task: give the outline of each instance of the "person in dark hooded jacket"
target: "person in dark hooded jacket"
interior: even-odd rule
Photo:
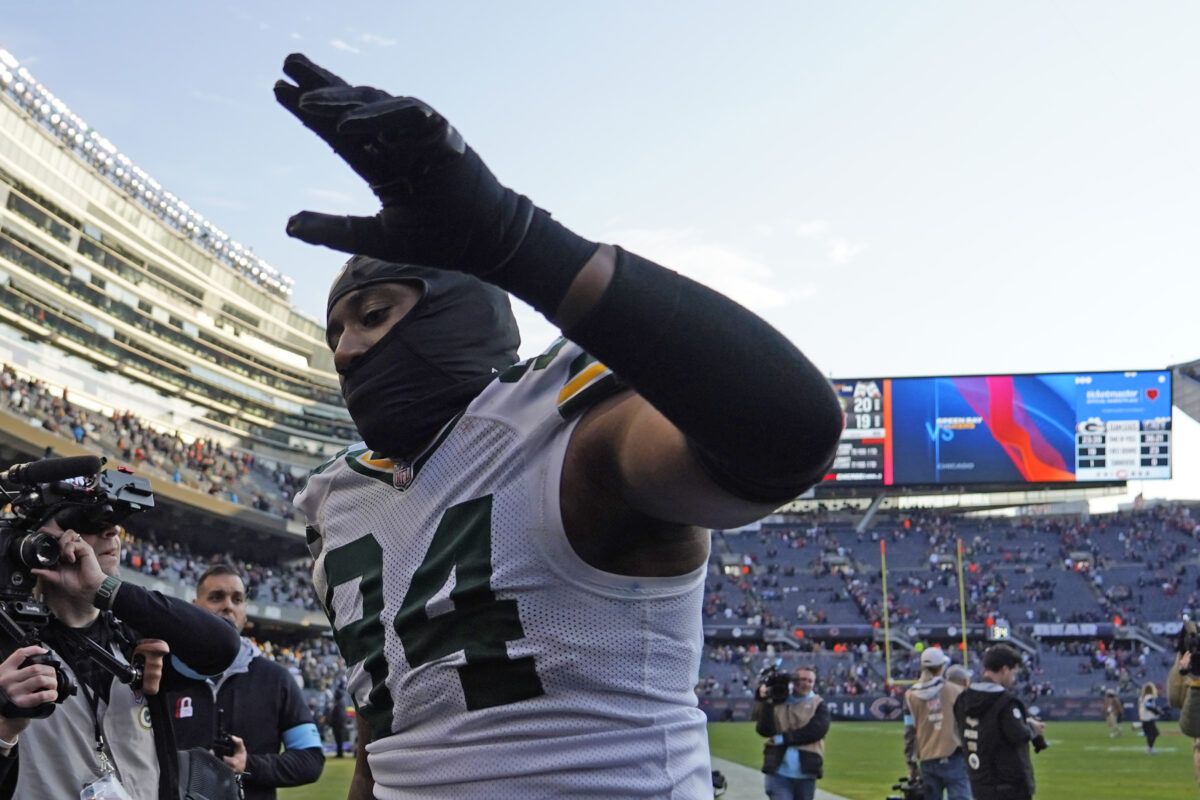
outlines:
[[[298,682],[286,668],[263,655],[251,640],[241,636],[241,649],[231,665],[221,674],[203,683],[194,683],[169,695],[176,742],[181,749],[196,747],[212,748],[219,733],[229,737],[222,744],[229,749],[219,753],[225,763],[242,776],[245,800],[276,800],[278,787],[293,787],[317,782],[325,765],[320,738]],[[244,581],[234,566],[219,562],[206,569],[197,582],[194,605],[225,619],[241,634],[247,623],[247,599]]]
[[[1020,653],[1010,645],[996,644],[984,653],[982,680],[973,684],[957,698],[954,708],[956,722],[967,753],[968,772],[975,800],[1030,800],[1036,790],[1029,748],[1030,742],[1042,734],[1044,726],[1039,720],[1029,718],[1025,706],[1011,689],[1022,664]]]

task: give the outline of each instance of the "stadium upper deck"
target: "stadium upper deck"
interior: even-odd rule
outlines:
[[[303,468],[343,447],[356,434],[341,400],[321,326],[289,305],[291,281],[234,241],[160,185],[38,83],[11,55],[0,49],[0,360],[70,390],[73,401],[102,411],[129,410],[165,430],[212,438]]]

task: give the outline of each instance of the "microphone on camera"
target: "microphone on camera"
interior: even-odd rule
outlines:
[[[101,458],[96,456],[73,456],[59,458],[45,459],[33,462],[14,465],[0,475],[0,483],[36,484],[56,482],[78,477],[93,475],[100,471],[103,462]]]

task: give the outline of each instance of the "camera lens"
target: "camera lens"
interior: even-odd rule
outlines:
[[[27,568],[51,569],[58,563],[61,553],[56,537],[51,534],[39,532],[27,534],[16,540],[12,546],[13,554],[18,561]]]

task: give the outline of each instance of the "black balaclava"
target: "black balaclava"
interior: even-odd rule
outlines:
[[[419,285],[424,290],[417,304],[378,341],[349,365],[342,377],[342,394],[351,416],[368,447],[390,458],[411,458],[436,435],[440,428],[468,405],[499,372],[516,362],[520,337],[507,293],[464,273],[389,262],[356,255],[347,262],[331,286],[326,318],[337,301],[347,294],[378,283],[403,282]]]

